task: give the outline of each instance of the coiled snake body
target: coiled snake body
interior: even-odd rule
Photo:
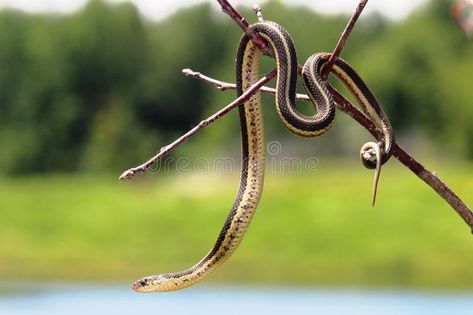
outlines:
[[[239,245],[255,212],[260,199],[263,185],[265,162],[263,120],[260,97],[260,93],[254,93],[239,109],[241,128],[242,154],[242,167],[239,191],[223,227],[212,250],[201,260],[191,268],[180,272],[149,276],[135,282],[132,287],[136,291],[142,292],[161,291],[172,291],[188,287],[203,279],[230,257]],[[329,54],[321,53],[311,56],[303,66],[302,75],[305,88],[317,112],[311,117],[299,112],[295,106],[298,65],[293,41],[288,32],[277,23],[264,21],[252,25],[250,31],[254,31],[266,40],[277,63],[276,108],[281,121],[294,134],[305,137],[311,137],[323,134],[330,128],[335,117],[335,107],[334,102],[321,76],[321,69],[328,59]],[[394,139],[390,123],[375,98],[353,69],[340,58],[335,64],[332,71],[340,81],[344,83],[357,99],[363,111],[383,133],[384,138],[381,144],[371,143],[364,145],[365,150],[372,149],[376,151],[377,161],[363,159],[365,166],[372,168],[388,160]],[[237,92],[239,96],[258,80],[259,61],[262,53],[258,47],[254,45],[249,36],[244,35],[240,41],[237,52],[236,71]]]

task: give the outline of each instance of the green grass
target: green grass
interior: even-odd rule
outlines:
[[[267,174],[263,196],[259,208],[242,244],[233,257],[209,279],[215,282],[238,282],[292,284],[473,288],[473,239],[467,227],[451,208],[427,186],[406,169],[393,162],[384,168],[376,208],[370,206],[371,173],[358,165],[320,164],[317,175],[287,175]],[[144,275],[184,269],[196,262],[210,249],[227,215],[238,186],[238,176],[196,175],[168,176],[147,174],[132,182],[124,184],[111,177],[59,176],[0,179],[0,279],[31,279],[132,281]],[[451,168],[438,164],[439,174],[468,204],[473,204],[473,169],[470,164]]]

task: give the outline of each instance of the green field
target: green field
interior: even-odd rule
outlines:
[[[234,256],[209,279],[213,282],[224,282],[277,284],[389,286],[473,288],[473,238],[465,224],[448,205],[420,180],[393,160],[383,171],[376,208],[370,206],[371,173],[358,165],[346,166],[320,163],[316,175],[289,175],[267,174],[264,192],[259,208],[242,244]],[[211,247],[225,219],[238,186],[238,176],[201,175],[174,175],[146,174],[129,183],[121,183],[115,177],[63,176],[8,178],[0,179],[0,279],[107,281],[133,281],[145,275],[180,270],[198,261]],[[441,177],[469,204],[473,204],[473,165],[451,167],[437,163],[435,167]]]

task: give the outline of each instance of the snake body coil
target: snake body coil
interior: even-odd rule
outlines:
[[[213,248],[205,257],[192,267],[181,272],[149,276],[135,282],[132,287],[136,291],[142,292],[178,290],[192,285],[202,280],[225,261],[238,247],[256,210],[262,191],[265,166],[263,120],[259,91],[249,98],[239,109],[241,128],[242,154],[242,167],[239,191],[222,229]],[[330,128],[335,117],[335,107],[334,102],[321,76],[322,67],[326,63],[328,54],[317,54],[310,57],[304,65],[302,72],[305,88],[316,110],[314,116],[308,116],[299,112],[295,106],[298,65],[293,41],[288,32],[277,23],[265,21],[251,25],[250,31],[258,33],[270,45],[271,53],[277,62],[276,106],[279,117],[285,126],[294,134],[305,137],[311,137],[323,134]],[[346,62],[340,60],[335,63],[334,73],[352,92],[361,104],[361,109],[383,132],[385,138],[382,144],[384,163],[389,157],[393,141],[391,127],[382,110],[366,86]],[[237,52],[236,65],[237,92],[239,96],[258,80],[259,62],[262,53],[258,47],[254,45],[249,36],[244,35],[240,41]]]

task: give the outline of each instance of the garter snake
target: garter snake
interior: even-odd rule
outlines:
[[[242,167],[239,191],[227,218],[214,246],[206,256],[191,268],[180,272],[149,276],[135,282],[132,287],[136,291],[142,292],[161,291],[172,291],[188,287],[202,280],[225,261],[238,247],[256,210],[262,192],[265,163],[263,118],[259,91],[238,107],[241,125]],[[305,63],[302,69],[304,86],[316,110],[313,116],[305,115],[298,111],[295,104],[298,65],[293,41],[288,32],[277,23],[264,21],[252,25],[250,29],[260,35],[271,46],[269,54],[276,59],[277,68],[276,97],[276,108],[281,121],[294,134],[305,137],[313,137],[323,134],[330,128],[335,117],[335,104],[321,76],[322,67],[327,61],[329,54],[321,53],[311,56]],[[376,150],[377,160],[363,159],[365,166],[372,168],[385,162],[389,158],[393,142],[393,134],[389,121],[371,92],[352,68],[340,58],[335,64],[332,71],[339,80],[344,83],[357,99],[363,112],[368,116],[383,133],[384,137],[380,144],[370,143],[364,146],[365,150]],[[244,35],[239,43],[236,61],[236,74],[237,92],[239,96],[258,80],[259,63],[262,52],[251,40],[249,35]]]

